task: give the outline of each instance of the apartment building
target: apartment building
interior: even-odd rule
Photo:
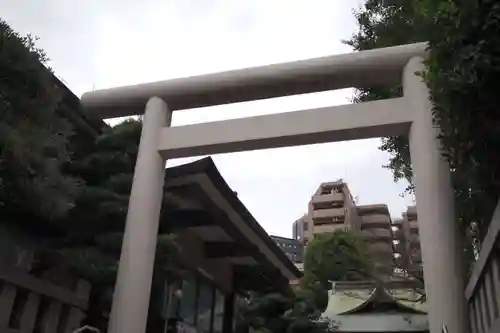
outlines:
[[[384,204],[376,204],[374,205],[367,205],[357,206],[357,217],[358,221],[356,222],[366,243],[377,273],[388,275],[392,274],[394,266],[394,254],[393,233],[391,228],[392,224],[388,206]]]
[[[357,206],[347,185],[344,180],[340,179],[334,182],[321,183],[312,196],[308,206],[308,214],[300,219],[294,222],[294,238],[301,240],[305,247],[317,234],[333,232],[337,230],[358,230],[365,239],[377,271],[386,274],[392,273],[394,265],[394,238],[391,227],[392,223],[387,205],[382,204]],[[298,229],[302,226],[302,230]]]
[[[399,272],[406,270],[407,264],[406,259],[407,261],[406,240],[403,228],[403,218],[395,218],[392,224],[393,234],[395,243],[394,247],[395,251],[395,267]]]
[[[293,263],[303,263],[303,247],[302,243],[298,240],[294,239],[270,235],[271,239],[278,245]]]
[[[421,276],[422,272],[422,262],[417,214],[415,206],[411,206],[402,214],[402,218],[396,221],[395,226],[397,229],[395,232],[395,238],[397,241],[396,250],[398,254],[398,267],[406,271],[411,275]]]
[[[308,212],[307,217],[303,221],[303,242],[305,246],[313,238],[315,234],[330,232],[341,229],[343,230],[357,228],[356,224],[356,205],[347,185],[342,179],[332,182],[321,183],[313,195],[308,205]]]
[[[293,239],[297,240],[301,242],[303,241],[304,237],[304,224],[308,217],[308,215],[306,214],[299,219],[293,222]]]

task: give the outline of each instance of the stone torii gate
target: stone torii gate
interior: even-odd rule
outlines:
[[[428,89],[416,72],[424,70],[423,60],[426,55],[426,43],[420,43],[360,52],[164,81],[89,92],[83,95],[82,102],[87,112],[106,118],[144,114],[142,133],[133,181],[124,237],[109,326],[109,333],[145,333],[166,159],[221,153],[400,135],[409,135],[412,165],[416,183],[416,194],[430,329],[430,333],[440,333],[444,325],[453,333],[466,333],[468,329],[464,295],[464,277],[461,260],[461,244],[454,212],[454,200],[448,164],[442,159],[436,129],[433,125]],[[337,106],[175,127],[170,127],[172,111],[207,106],[354,87],[367,87],[401,82],[403,86],[403,97],[349,105]]]

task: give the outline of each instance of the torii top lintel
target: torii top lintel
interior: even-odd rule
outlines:
[[[427,45],[426,43],[411,44],[317,58],[230,71],[142,84],[87,92],[82,97],[82,103],[87,112],[105,119],[110,118],[142,114],[147,101],[154,96],[164,99],[172,110],[177,110],[293,95],[354,87],[364,87],[394,83],[401,80],[402,69],[412,57],[418,56],[425,57]]]

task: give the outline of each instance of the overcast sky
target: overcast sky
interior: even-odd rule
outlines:
[[[31,33],[40,37],[39,46],[45,49],[51,59],[50,66],[78,97],[88,90],[105,88],[302,59],[349,52],[350,48],[340,43],[357,29],[351,10],[360,6],[362,0],[80,0],[0,0],[0,17],[22,34]],[[292,232],[292,222],[306,212],[308,201],[320,182],[344,178],[360,204],[387,203],[393,216],[398,216],[414,198],[398,196],[407,185],[394,183],[390,171],[381,167],[388,162],[388,156],[377,149],[381,140],[375,139],[339,143],[220,155],[214,157],[215,163],[226,180],[257,219],[269,233],[288,237]],[[179,125],[349,103],[353,92],[349,90],[338,91],[174,112],[173,126]],[[169,161],[168,165],[186,163],[187,159]]]

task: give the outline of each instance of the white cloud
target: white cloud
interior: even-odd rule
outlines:
[[[255,0],[251,1],[205,0],[106,0],[71,0],[0,0],[0,13],[20,33],[30,32],[41,37],[40,46],[46,50],[52,60],[51,66],[77,95],[89,90],[165,79],[348,52],[349,48],[339,41],[350,36],[356,29],[351,10],[360,4],[362,0]],[[308,201],[319,182],[344,178],[362,203],[388,203],[394,216],[399,214],[407,204],[412,204],[411,198],[402,199],[398,195],[404,188],[405,184],[393,184],[390,172],[381,167],[387,160],[387,155],[377,150],[378,140],[361,141],[223,155],[216,156],[215,160],[222,174],[255,216],[270,233],[291,236],[291,222],[306,210]],[[178,125],[348,103],[352,94],[350,90],[338,91],[183,111],[174,113],[174,126]],[[168,164],[178,164],[179,160]]]

